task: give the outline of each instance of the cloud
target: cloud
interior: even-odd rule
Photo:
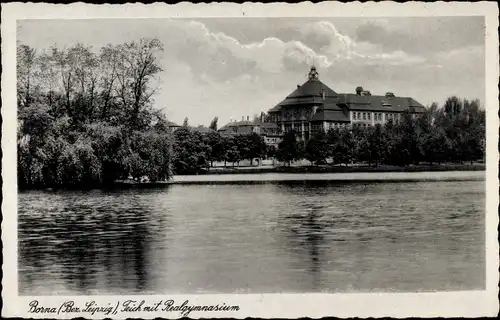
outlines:
[[[222,32],[212,33],[202,22],[192,21],[187,22],[181,21],[174,29],[182,35],[183,42],[175,46],[164,46],[174,49],[176,58],[190,65],[193,72],[199,75],[203,74],[218,81],[223,81],[237,77],[242,74],[255,73],[280,73],[290,70],[297,70],[305,65],[309,66],[314,63],[321,67],[327,68],[331,63],[326,56],[318,54],[312,49],[300,41],[289,41],[285,42],[275,37],[266,37],[260,41],[248,43],[242,43],[236,39]],[[175,38],[179,37],[174,30],[170,30],[170,35]]]
[[[187,115],[193,124],[207,124],[215,116],[219,116],[221,124],[231,117],[251,116],[272,107],[306,80],[310,65],[314,63],[317,67],[322,81],[337,92],[353,92],[358,84],[378,95],[391,90],[398,95],[412,96],[425,105],[433,100],[442,101],[451,93],[480,99],[484,97],[484,42],[482,38],[484,21],[477,18],[454,18],[436,17],[431,18],[310,19],[145,19],[69,21],[60,20],[23,22],[18,34],[19,41],[41,48],[56,43],[66,46],[81,42],[98,48],[109,43],[122,43],[144,37],[158,37],[165,47],[160,61],[165,70],[161,75],[162,86],[154,100],[160,108],[166,107],[171,120],[181,122]]]
[[[340,33],[334,25],[334,24],[328,21],[318,21],[306,24],[299,29],[300,36],[303,42],[318,50],[333,53],[349,51],[354,41],[348,36]]]
[[[418,18],[396,19],[395,21],[373,20],[368,20],[361,24],[356,29],[356,41],[363,42],[367,42],[380,45],[387,50],[402,50],[416,54],[431,53],[437,51],[447,51],[464,47],[484,44],[484,28],[485,26],[484,17],[423,17]]]

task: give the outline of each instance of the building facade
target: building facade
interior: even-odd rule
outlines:
[[[424,112],[425,108],[411,97],[398,97],[389,92],[382,96],[373,95],[361,87],[357,87],[354,93],[341,94],[337,93],[319,80],[319,75],[314,65],[309,72],[308,80],[302,85],[298,85],[296,89],[282,101],[268,112],[271,121],[277,125],[281,132],[285,133],[294,130],[302,140],[308,140],[312,133],[321,129],[327,131],[331,128],[356,127],[362,127],[373,126],[377,124],[384,124],[389,121],[398,122],[404,112],[410,112],[414,117]]]
[[[237,135],[242,135],[254,133],[258,134],[263,137],[264,141],[267,145],[273,146],[277,148],[282,139],[283,134],[281,130],[277,124],[273,122],[268,122],[264,121],[264,114],[261,114],[261,116],[251,121],[247,115],[246,121],[244,116],[241,121],[231,121],[227,124],[220,128],[218,131],[222,136]]]

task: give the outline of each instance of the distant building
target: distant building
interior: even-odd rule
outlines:
[[[244,117],[243,116],[241,121],[232,120],[227,124],[220,128],[218,131],[221,135],[225,136],[239,134],[249,134],[253,132],[258,132],[258,128],[257,130],[256,127],[260,126],[249,119],[248,115],[246,121]]]
[[[170,131],[171,132],[175,132],[175,130],[176,130],[181,127],[181,126],[171,121],[167,121],[167,126]]]
[[[414,115],[423,113],[425,109],[421,104],[409,97],[398,97],[389,91],[383,96],[373,95],[361,87],[357,87],[354,93],[338,94],[319,80],[319,75],[314,65],[309,72],[308,80],[302,85],[298,85],[296,89],[276,106],[268,111],[271,121],[277,125],[281,132],[296,131],[302,139],[309,139],[311,133],[322,129],[326,131],[332,128],[351,127],[355,126],[362,127],[372,126],[376,124],[384,124],[391,120],[396,122],[400,120],[403,112],[408,111]]]
[[[242,121],[231,121],[227,124],[220,128],[218,131],[222,136],[237,135],[241,135],[254,133],[258,134],[263,137],[264,141],[267,145],[272,145],[277,147],[279,143],[282,139],[282,134],[281,130],[277,124],[272,122],[264,122],[264,114],[261,114],[260,118],[254,119],[252,122],[249,117],[242,117]]]
[[[209,128],[202,125],[197,126],[199,127],[191,127],[191,129],[193,132],[197,132],[202,134],[206,134],[210,132],[211,131],[213,130]]]

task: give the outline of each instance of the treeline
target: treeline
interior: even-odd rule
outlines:
[[[434,103],[422,114],[415,117],[408,113],[403,114],[400,121],[394,123],[390,121],[383,126],[377,125],[372,127],[332,129],[327,132],[321,131],[316,133],[306,142],[298,140],[296,133],[292,131],[286,134],[277,149],[271,146],[266,146],[262,137],[255,133],[244,135],[221,136],[214,128],[217,120],[213,119],[209,133],[201,133],[188,127],[187,123],[174,132],[174,171],[179,174],[195,174],[208,171],[214,162],[224,162],[233,166],[243,160],[249,160],[251,164],[254,158],[274,158],[289,164],[294,161],[306,159],[316,165],[330,163],[348,165],[354,163],[365,162],[369,165],[376,166],[380,164],[403,166],[424,162],[432,164],[438,164],[446,162],[462,162],[483,159],[485,151],[485,111],[481,108],[478,100],[471,101],[450,96],[441,107]]]
[[[379,125],[364,128],[340,129],[332,129],[327,132],[320,131],[314,134],[308,142],[302,143],[296,140],[293,133],[288,133],[280,144],[277,156],[279,160],[289,162],[302,159],[306,159],[317,165],[325,163],[327,159],[336,164],[343,164],[347,165],[351,163],[366,162],[370,165],[386,164],[391,165],[404,166],[426,162],[431,164],[447,162],[462,162],[483,159],[485,152],[485,110],[480,108],[479,100],[470,101],[450,96],[441,107],[434,103],[427,109],[425,113],[415,118],[409,113],[404,113],[400,122],[394,123],[390,121],[383,126]]]
[[[26,45],[17,45],[18,138],[18,184],[20,188],[34,187],[73,186],[93,186],[131,177],[137,179],[146,176],[153,180],[166,180],[173,174],[171,170],[173,141],[164,116],[152,108],[152,97],[155,92],[158,73],[162,70],[157,57],[164,47],[157,39],[141,39],[140,41],[102,47],[98,52],[81,44],[65,49],[53,48],[47,52],[38,52]]]
[[[241,160],[248,160],[252,163],[253,159],[265,157],[268,153],[268,149],[262,137],[255,133],[244,135],[221,136],[219,132],[212,130],[207,133],[200,133],[186,126],[177,129],[174,133],[174,154],[176,155],[174,163],[174,172],[180,174],[195,174],[207,171],[212,166],[214,162],[220,162],[231,163],[231,166],[238,165]]]

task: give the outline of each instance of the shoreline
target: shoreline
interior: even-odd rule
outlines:
[[[200,175],[210,174],[211,175],[238,174],[250,174],[273,173],[353,173],[376,172],[382,173],[389,172],[432,172],[455,171],[486,171],[486,164],[475,163],[473,164],[454,164],[432,165],[415,165],[406,167],[402,167],[385,165],[380,165],[376,167],[362,166],[349,166],[345,167],[341,166],[308,166],[286,167],[282,166],[278,167],[229,167],[217,169],[212,169]]]
[[[402,167],[390,167],[386,166],[372,167],[303,167],[257,168],[242,170],[227,170],[196,175],[177,175],[168,181],[146,182],[139,182],[131,180],[120,180],[110,184],[97,186],[79,187],[25,188],[18,191],[43,190],[54,191],[77,190],[87,191],[92,190],[107,190],[164,188],[174,185],[214,185],[237,184],[337,184],[364,183],[392,183],[415,182],[460,181],[480,181],[486,178],[477,174],[466,174],[466,172],[485,172],[485,166],[481,164],[473,165],[455,165]],[[450,176],[442,175],[446,172],[457,172]],[[224,176],[230,176],[234,175],[234,179],[225,179]],[[353,176],[349,174],[362,174],[367,173],[368,175]],[[408,173],[409,175],[400,176],[401,173]],[[377,173],[385,173],[388,175],[377,175]],[[434,174],[425,176],[425,172]],[[262,175],[256,179],[252,176]]]

